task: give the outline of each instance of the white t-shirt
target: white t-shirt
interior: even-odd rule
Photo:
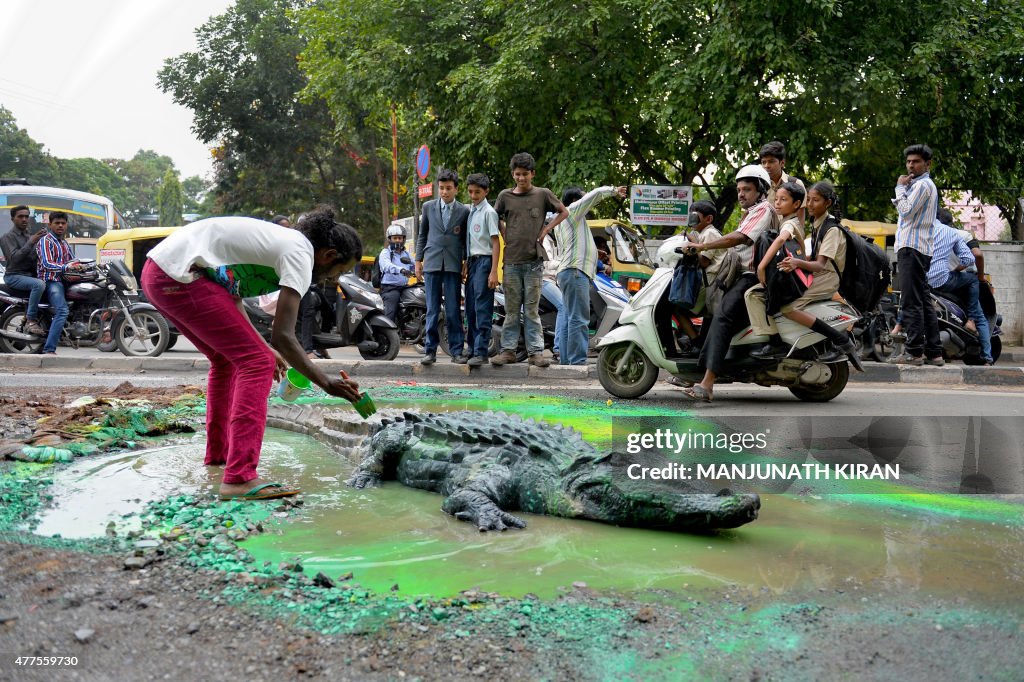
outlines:
[[[311,284],[314,256],[313,246],[300,232],[257,219],[242,217],[214,217],[195,222],[176,230],[147,254],[168,276],[177,281],[188,283],[203,275],[224,287],[234,296],[242,297],[259,296],[286,286],[304,295]]]

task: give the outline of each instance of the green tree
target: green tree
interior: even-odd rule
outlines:
[[[334,204],[342,219],[379,241],[381,231],[379,204],[366,198],[376,185],[376,171],[365,146],[338,132],[325,103],[319,100],[298,97],[308,81],[298,66],[298,56],[305,44],[289,11],[306,4],[300,0],[240,0],[223,14],[214,17],[196,31],[199,49],[167,60],[158,77],[160,86],[179,103],[193,110],[195,134],[207,144],[216,144],[214,194],[218,210],[267,217],[276,213],[300,213],[319,203]]]
[[[826,0],[734,0],[730,2],[639,0],[527,3],[504,0],[428,0],[414,5],[400,0],[323,0],[297,12],[308,43],[301,62],[310,79],[307,90],[326,101],[337,119],[347,120],[354,99],[373,112],[389,101],[410,113],[403,121],[413,135],[431,144],[434,158],[463,171],[485,170],[497,178],[507,178],[507,159],[516,151],[531,151],[541,164],[537,179],[553,187],[611,182],[686,184],[693,180],[720,204],[723,223],[735,205],[730,179],[737,166],[756,161],[757,148],[769,139],[783,139],[790,151],[789,169],[814,180],[824,177],[890,187],[901,164],[900,151],[908,142],[927,141],[937,148],[936,179],[949,184],[1020,186],[1024,120],[1017,111],[1024,95],[1024,8],[1018,3],[971,0],[869,0],[852,4]],[[877,200],[862,208],[868,214],[888,209]]]
[[[162,181],[168,170],[174,170],[173,160],[152,150],[139,149],[131,159],[106,159],[105,163],[122,178],[125,188],[125,199],[120,207],[125,216],[130,219],[136,219],[142,215],[159,213],[158,194]]]
[[[44,144],[34,141],[25,129],[19,128],[12,112],[0,105],[0,177],[22,177],[34,184],[52,184],[57,175],[57,167],[55,159],[44,150]]]
[[[159,207],[160,225],[165,226],[176,226],[182,224],[182,215],[184,203],[184,197],[181,184],[178,179],[177,173],[168,168],[163,177],[158,194],[157,202]]]
[[[213,212],[212,201],[213,196],[211,190],[210,184],[200,176],[191,176],[184,179],[181,184],[185,202],[184,207],[184,213],[195,213],[207,215]]]

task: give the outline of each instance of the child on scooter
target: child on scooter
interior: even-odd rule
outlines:
[[[838,198],[832,184],[825,180],[813,185],[807,193],[807,207],[812,223],[812,257],[810,261],[787,256],[779,265],[779,269],[785,272],[792,272],[798,269],[811,273],[815,279],[801,297],[782,307],[781,312],[789,319],[809,328],[831,340],[837,352],[846,355],[856,370],[864,371],[853,341],[846,332],[835,329],[803,310],[814,301],[831,299],[838,291],[841,274],[846,265],[846,240],[839,223]]]
[[[774,206],[782,221],[776,238],[766,251],[755,271],[760,282],[745,293],[745,302],[754,334],[770,336],[769,342],[760,349],[751,352],[751,356],[764,359],[785,356],[790,348],[782,340],[773,319],[767,312],[768,283],[767,279],[769,268],[774,267],[773,262],[776,255],[788,240],[794,240],[803,245],[804,235],[800,219],[804,208],[805,192],[802,186],[793,181],[787,181],[777,188],[774,201]]]

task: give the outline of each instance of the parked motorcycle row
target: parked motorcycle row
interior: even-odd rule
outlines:
[[[84,270],[66,273],[63,277],[69,313],[61,333],[61,344],[77,348],[83,346],[105,346],[111,350],[115,348],[127,356],[156,357],[171,345],[172,334],[167,321],[153,306],[143,300],[135,277],[121,260],[99,265],[90,260],[83,260]],[[0,284],[0,353],[40,353],[45,339],[26,332],[28,293]],[[40,304],[40,324],[46,329],[54,314],[45,298]]]

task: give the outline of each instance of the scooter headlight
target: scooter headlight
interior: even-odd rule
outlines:
[[[626,284],[626,289],[631,293],[635,293],[641,290],[643,284],[643,280],[638,278],[628,278]]]

